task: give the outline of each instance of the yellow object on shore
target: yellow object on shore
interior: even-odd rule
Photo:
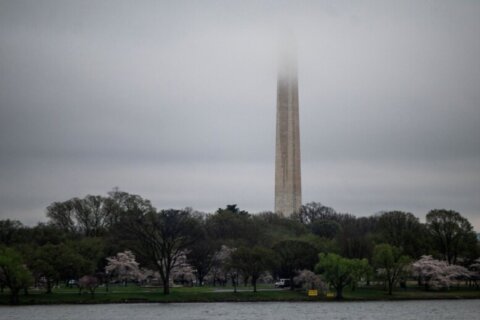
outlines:
[[[333,292],[327,292],[326,297],[329,298],[335,298],[335,293]]]
[[[318,296],[318,290],[317,290],[311,289],[313,290],[308,290],[308,296]]]

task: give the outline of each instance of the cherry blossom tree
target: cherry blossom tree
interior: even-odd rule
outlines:
[[[274,278],[271,273],[267,271],[268,272],[265,272],[260,276],[259,281],[260,283],[273,284],[274,280]]]
[[[127,250],[126,251],[118,253],[114,256],[106,258],[108,262],[105,268],[106,273],[113,277],[118,279],[126,285],[128,280],[141,280],[142,276],[142,273],[139,268],[139,263],[136,261],[135,256],[131,251]]]
[[[239,270],[232,260],[232,254],[238,249],[222,245],[220,249],[215,253],[214,262],[210,271],[206,278],[212,281],[214,285],[218,280],[222,285],[226,285],[228,278],[230,278],[232,282],[232,287],[233,285],[235,293],[237,289],[238,280],[239,276]]]
[[[305,289],[316,289],[322,291],[320,292],[325,292],[327,289],[327,285],[321,280],[320,276],[317,275],[313,272],[309,270],[305,269],[305,270],[300,271],[298,275],[294,278],[294,283],[301,286]]]
[[[412,264],[412,271],[415,276],[419,277],[419,279],[424,285],[426,290],[432,289],[449,288],[458,278],[468,278],[473,274],[467,269],[458,265],[450,265],[445,261],[437,260],[428,255],[424,255],[418,260]]]
[[[147,284],[151,282],[152,280],[161,278],[158,272],[147,268],[140,268],[139,273],[140,271],[140,275],[138,279],[142,284]]]
[[[228,264],[232,253],[237,249],[231,248],[223,244],[220,249],[215,253],[213,263],[209,273],[207,274],[206,279],[211,282],[215,287],[217,280],[220,284],[225,285],[227,281],[229,272],[229,266]]]
[[[172,269],[172,277],[173,281],[179,282],[183,285],[188,284],[193,284],[195,277],[195,271],[193,267],[188,263],[186,252],[182,252],[176,261],[176,263]]]
[[[469,266],[470,270],[471,270],[475,271],[480,272],[480,258],[478,258]]]
[[[470,281],[470,285],[474,285],[477,288],[479,288],[479,285],[477,281],[479,281],[480,279],[480,258],[477,258],[469,267],[469,269],[471,273]]]
[[[234,289],[234,293],[236,293],[239,280],[239,276],[240,272],[239,268],[235,265],[233,259],[232,260],[233,255],[237,250],[237,248],[230,248],[226,246],[222,246],[223,252],[221,252],[222,256],[222,271],[224,274],[226,279],[230,278]]]
[[[79,290],[79,294],[82,294],[83,290],[89,290],[91,294],[93,298],[96,289],[99,285],[100,284],[97,278],[93,276],[89,275],[85,275],[79,279],[78,284]]]

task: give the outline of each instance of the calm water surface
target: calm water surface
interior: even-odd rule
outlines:
[[[209,303],[135,304],[78,305],[37,306],[0,307],[0,319],[43,320],[79,320],[94,319],[105,320],[118,319],[122,320],[131,319],[141,320],[162,319],[170,320],[185,319],[191,320],[222,319],[251,320],[257,319],[270,320],[292,319],[296,320],[311,319],[339,319],[392,320],[396,319],[409,320],[426,319],[439,320],[466,319],[471,320],[480,319],[480,300],[447,300],[443,301],[413,301],[391,302],[375,302],[283,303]]]

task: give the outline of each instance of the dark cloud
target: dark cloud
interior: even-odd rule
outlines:
[[[241,1],[163,2],[83,1],[0,1],[0,218],[15,218],[31,223],[44,219],[44,209],[49,203],[87,194],[104,194],[114,186],[148,197],[160,208],[191,206],[207,212],[231,202],[253,211],[273,209],[274,145],[277,49],[280,30],[294,30],[298,45],[304,201],[321,201],[342,211],[363,215],[390,209],[410,210],[422,218],[431,208],[453,208],[465,215],[480,229],[480,59],[480,3],[466,1],[405,1]]]

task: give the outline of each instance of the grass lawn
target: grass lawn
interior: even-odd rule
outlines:
[[[358,300],[362,301],[369,300],[403,300],[426,299],[461,299],[480,298],[480,290],[465,287],[459,288],[451,288],[450,290],[440,291],[426,291],[422,288],[412,287],[405,289],[396,288],[392,295],[388,295],[388,292],[374,287],[368,288],[360,288],[353,292],[347,288],[344,293],[345,300]]]
[[[308,297],[305,291],[276,290],[269,286],[262,285],[257,288],[262,291],[253,294],[251,287],[239,287],[240,292],[233,293],[233,287],[184,287],[172,288],[170,295],[164,295],[161,288],[140,287],[135,285],[126,286],[110,286],[108,293],[103,286],[97,289],[94,297],[86,293],[79,295],[77,288],[55,288],[52,294],[46,294],[42,291],[31,290],[28,296],[20,295],[21,304],[68,304],[97,303],[122,303],[145,302],[219,302],[250,301],[331,301],[322,295],[318,297]],[[406,289],[397,289],[390,297],[386,291],[373,287],[368,288],[359,288],[353,292],[347,288],[344,292],[344,300],[351,301],[396,300],[419,299],[443,299],[480,298],[480,290],[465,288],[453,288],[447,291],[424,291],[416,286]],[[0,297],[0,304],[9,304],[8,289]]]

